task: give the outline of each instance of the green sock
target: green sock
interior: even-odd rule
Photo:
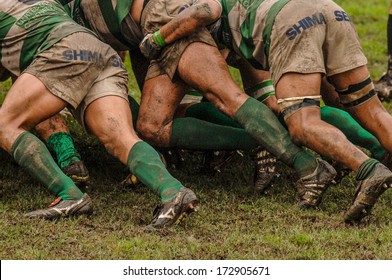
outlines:
[[[29,132],[26,131],[17,138],[12,147],[11,153],[16,162],[42,183],[57,196],[62,198],[64,200],[77,200],[82,198],[83,194],[76,186],[71,179],[64,174],[57,165],[45,145],[35,136]]]
[[[47,139],[46,144],[50,150],[52,150],[55,154],[60,168],[63,168],[69,165],[73,161],[80,161],[81,159],[74,145],[73,140],[70,134],[65,132],[58,132],[53,134]]]
[[[187,108],[185,113],[185,117],[191,117],[202,120],[220,125],[228,126],[232,127],[241,128],[243,127],[225,114],[216,108],[212,103],[208,102],[199,102],[201,103],[194,104]]]
[[[130,170],[141,182],[151,189],[159,193],[163,202],[170,199],[176,195],[183,186],[180,182],[170,175],[160,158],[158,154],[150,145],[142,141],[135,144],[129,153],[127,162]]]
[[[381,159],[386,155],[386,151],[381,145],[377,138],[360,126],[360,124],[356,122],[356,120],[352,118],[350,114],[342,110],[335,108],[327,106],[323,106],[321,109],[321,119],[326,122],[336,127],[342,131],[351,142],[370,151],[373,157],[377,159]]]
[[[376,159],[370,158],[361,164],[357,172],[356,180],[363,180],[367,178],[371,173],[374,169],[377,163],[379,163]]]
[[[250,97],[238,110],[232,119],[243,125],[244,129],[251,135],[265,148],[289,166],[294,168],[300,177],[310,174],[317,168],[317,162],[315,157],[310,153],[296,146],[291,140],[288,132],[284,128],[271,110],[264,104]]]
[[[243,150],[250,150],[256,148],[258,145],[256,141],[243,129],[220,125],[215,124],[193,118],[178,118],[173,121],[172,131],[170,141],[170,146],[184,149],[199,150],[234,150],[238,149]]]

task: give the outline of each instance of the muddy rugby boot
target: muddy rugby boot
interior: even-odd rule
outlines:
[[[187,188],[183,188],[171,199],[165,202],[159,206],[154,210],[154,217],[150,225],[148,225],[148,229],[161,229],[165,228],[170,227],[181,222],[185,217],[195,211],[198,200],[194,192]]]
[[[370,214],[373,207],[377,200],[385,191],[391,187],[392,183],[392,172],[386,167],[382,164],[378,163],[372,173],[369,177],[359,182],[353,203],[350,207],[345,216],[345,222],[351,224],[355,223],[359,223],[364,217]]]
[[[69,177],[73,180],[75,184],[84,186],[88,184],[89,180],[89,173],[83,161],[72,161],[69,165],[62,168],[62,171]]]
[[[61,198],[57,198],[55,201],[50,204],[48,208],[34,211],[25,214],[24,216],[30,218],[56,219],[62,217],[66,217],[84,215],[91,215],[93,211],[92,201],[88,194],[84,194],[82,198],[78,200],[62,200]]]
[[[255,168],[254,181],[254,189],[256,192],[261,194],[266,193],[266,190],[272,185],[272,181],[277,174],[276,169],[277,158],[266,150],[262,148],[258,148],[256,152],[254,160],[256,169]]]
[[[316,207],[321,203],[322,197],[324,193],[332,182],[335,176],[336,176],[336,172],[334,168],[324,160],[317,158],[318,165],[315,171],[311,174],[303,177],[299,179],[296,183],[296,187],[301,199],[299,203],[299,207],[303,208],[307,208]]]

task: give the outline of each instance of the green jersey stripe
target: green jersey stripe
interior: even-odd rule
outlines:
[[[258,65],[258,62],[254,59],[253,55],[255,48],[253,37],[253,32],[255,24],[255,21],[257,13],[257,9],[261,4],[265,0],[257,0],[253,2],[247,7],[244,6],[245,2],[242,4],[247,11],[247,15],[244,21],[240,26],[240,30],[242,38],[240,43],[239,48],[241,52],[248,61],[253,65]]]
[[[128,14],[130,12],[133,0],[118,0],[117,3],[115,10],[116,12],[118,22],[121,23]]]
[[[128,44],[127,42],[122,35],[121,28],[119,24],[120,21],[115,21],[112,19],[118,19],[118,17],[116,14],[114,8],[113,10],[112,2],[107,0],[98,0],[98,3],[100,7],[102,14],[102,15],[109,30],[116,38],[118,40],[124,45],[127,46]],[[126,15],[127,14],[123,15],[120,15],[125,17]]]
[[[280,0],[274,4],[268,12],[266,19],[265,26],[263,32],[263,40],[265,44],[265,53],[267,57],[269,56],[270,44],[270,38],[272,30],[275,20],[276,16],[279,12],[289,1],[290,0]]]
[[[7,34],[12,27],[16,21],[16,19],[12,16],[6,13],[0,11],[0,63],[2,59],[2,43]]]
[[[48,35],[58,26],[63,24],[68,21],[73,23],[73,22],[61,5],[48,5],[45,3],[38,3],[27,11],[21,18],[16,21],[16,25],[29,31],[21,49],[21,54],[19,63],[21,72],[22,71],[27,68],[36,55],[45,49],[47,43],[51,44],[53,42],[47,42]],[[46,16],[36,16],[41,14]]]

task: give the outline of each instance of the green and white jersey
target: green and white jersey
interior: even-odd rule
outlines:
[[[22,71],[27,68],[39,53],[48,49],[54,44],[66,36],[75,32],[82,31],[87,32],[85,28],[81,27],[72,20],[61,5],[54,0],[0,0],[0,60],[2,65],[13,74],[19,76]]]
[[[70,1],[64,0],[58,0],[70,2],[69,5],[70,12],[75,21],[95,32],[102,41],[112,46],[117,51],[121,51],[138,48],[138,46],[143,37],[141,29],[135,22],[130,13],[133,0],[74,0]]]
[[[219,41],[229,48],[241,55],[251,63],[256,68],[265,70],[269,70],[268,59],[270,36],[275,17],[281,9],[289,0],[220,0],[222,4],[222,21],[220,30]]]

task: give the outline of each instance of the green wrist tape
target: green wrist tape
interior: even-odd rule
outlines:
[[[157,31],[152,34],[152,38],[155,44],[160,47],[162,48],[166,46],[166,43],[163,37],[160,32],[160,30]]]

